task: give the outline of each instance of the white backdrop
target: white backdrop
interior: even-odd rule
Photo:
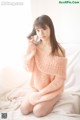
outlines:
[[[7,66],[9,67],[13,67],[18,69],[22,69],[23,65],[23,56],[26,46],[26,37],[31,28],[32,21],[31,8],[31,1],[29,0],[23,0],[25,1],[19,0],[7,0],[9,1],[5,0],[6,1],[0,0],[0,71],[3,68]]]
[[[66,44],[73,43],[80,44],[80,4],[69,4],[70,3],[66,4],[68,3],[63,4],[59,4],[59,1],[66,1],[64,0],[31,0],[32,6],[33,22],[34,20],[34,19],[40,15],[45,14],[49,15],[52,18],[55,29],[57,40],[62,43],[68,43]],[[80,1],[80,0],[75,0],[73,1],[78,1],[80,2]],[[72,0],[68,0],[71,1],[72,1]]]
[[[80,44],[80,32],[79,34],[80,28],[80,4],[59,4],[59,0],[23,0],[25,1],[17,0],[10,0],[6,1],[0,0],[0,69],[1,69],[6,66],[10,66],[15,67],[19,69],[22,68],[23,64],[23,56],[26,46],[26,37],[27,33],[29,33],[31,29],[32,23],[37,16],[44,14],[48,14],[52,19],[54,24],[56,36],[58,41],[65,44],[69,44],[73,43],[76,44]],[[32,7],[32,12],[31,10]]]

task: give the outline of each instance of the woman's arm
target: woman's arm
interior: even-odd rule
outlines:
[[[60,87],[64,85],[64,79],[63,78],[59,76],[55,76],[54,80],[47,86],[41,90],[40,89],[40,94],[43,95],[47,94],[51,92],[53,92],[59,89],[60,88],[62,88]]]
[[[55,98],[56,94],[57,95],[62,93],[64,85],[64,79],[60,77],[56,76],[58,77],[55,77],[55,78],[49,85],[38,92],[33,92],[31,95],[29,99],[31,104],[35,105],[36,103],[45,101],[46,100],[54,98],[53,97],[53,93]]]

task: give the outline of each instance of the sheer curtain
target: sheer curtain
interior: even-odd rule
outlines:
[[[0,6],[0,70],[6,67],[10,67],[15,68],[21,70],[19,69],[23,69],[23,58],[26,47],[27,46],[26,41],[26,37],[29,32],[30,32],[32,24],[31,6],[31,1],[29,0],[20,1],[20,0],[16,2],[17,1],[8,0],[10,1],[1,1]]]

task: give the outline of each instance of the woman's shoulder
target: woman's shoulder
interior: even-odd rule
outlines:
[[[59,45],[61,47],[58,47],[58,49],[56,53],[55,54],[60,57],[65,57],[66,55],[65,48],[63,46]]]
[[[61,46],[60,45],[61,49],[60,51],[60,49],[58,50],[59,54],[61,57],[65,57],[66,56],[65,52],[65,48]],[[62,50],[62,51],[61,52],[61,50]]]

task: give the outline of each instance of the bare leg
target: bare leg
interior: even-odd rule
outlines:
[[[60,97],[61,96],[57,96],[57,97],[51,100],[40,103],[35,105],[33,109],[33,112],[35,116],[40,117],[44,116],[48,114],[53,110],[53,106],[59,101]]]
[[[32,112],[33,110],[33,105],[30,104],[28,98],[28,97],[27,95],[24,99],[24,100],[21,105],[20,107],[22,114],[26,115]]]
[[[26,115],[32,112],[33,111],[33,107],[34,107],[31,103],[30,105],[29,98],[30,94],[35,91],[37,91],[35,89],[31,88],[32,89],[28,89],[28,91],[20,107],[20,109],[22,113],[22,114]]]

